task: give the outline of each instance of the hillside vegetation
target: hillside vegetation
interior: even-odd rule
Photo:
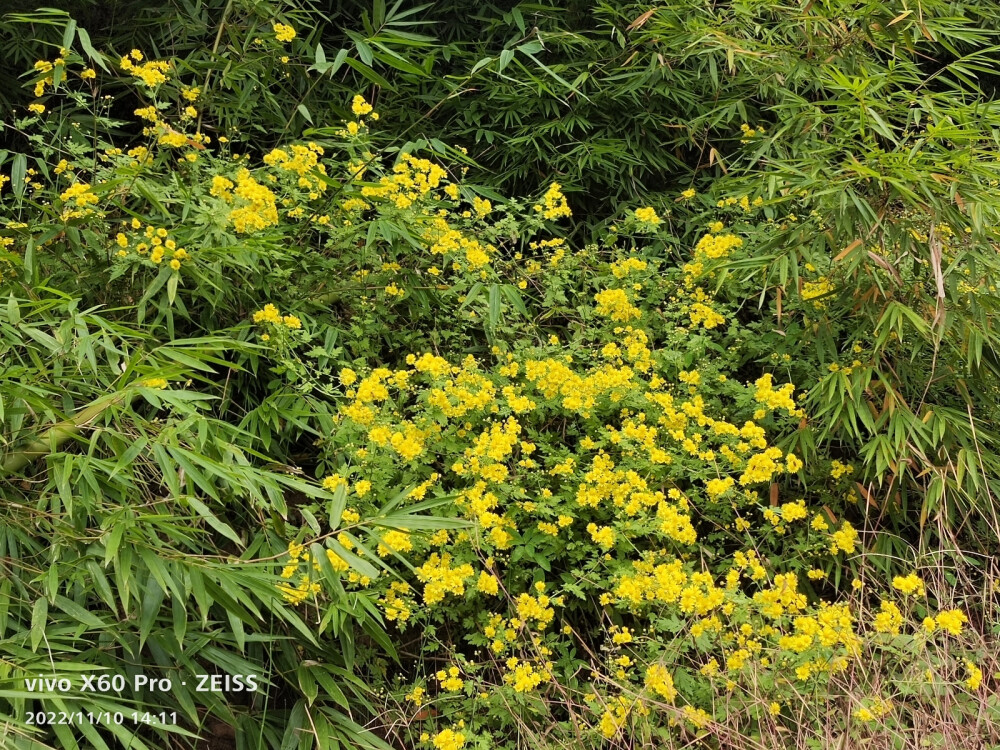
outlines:
[[[94,3],[77,0],[58,10],[23,3],[0,18],[0,123],[0,748],[533,750],[638,748],[1000,748],[1000,500],[1000,116],[996,2],[674,1],[659,5],[590,1],[481,4],[224,0]],[[204,674],[227,676],[215,689],[200,690]]]

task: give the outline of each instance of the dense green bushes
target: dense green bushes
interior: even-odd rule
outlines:
[[[718,7],[693,0],[660,7],[588,3],[485,7],[471,18],[460,4],[296,7],[230,1],[170,8],[124,4],[138,22],[126,25],[90,14],[27,10],[2,22],[29,74],[0,88],[19,107],[5,122],[0,183],[0,719],[9,747],[170,747],[191,733],[236,735],[239,747],[499,747],[820,746],[868,742],[904,747],[1000,742],[995,701],[998,471],[996,302],[998,149],[989,42],[997,4],[874,5],[738,3]],[[130,689],[108,695],[29,693],[24,678],[97,672],[127,675]],[[122,725],[31,728],[28,713],[36,711],[122,711]],[[192,687],[201,673],[258,674],[266,691],[202,693]],[[131,711],[177,712],[178,727],[137,726]],[[173,680],[168,691],[132,690],[137,673]]]

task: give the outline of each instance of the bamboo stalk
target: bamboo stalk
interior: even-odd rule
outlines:
[[[127,392],[120,392],[111,397],[92,403],[73,417],[58,423],[49,428],[38,438],[23,448],[8,455],[0,466],[0,476],[6,476],[21,470],[37,459],[57,450],[65,441],[78,434],[81,429],[98,417],[106,410],[126,397],[130,403],[137,394],[137,390],[131,389]]]

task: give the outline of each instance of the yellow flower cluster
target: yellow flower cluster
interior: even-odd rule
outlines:
[[[615,531],[611,528],[606,526],[598,527],[595,523],[591,523],[587,526],[587,530],[594,542],[600,547],[605,550],[611,549],[615,543]]]
[[[949,633],[956,636],[961,634],[963,626],[968,620],[966,616],[962,611],[955,609],[941,611],[935,618],[937,626]]]
[[[357,116],[365,116],[373,111],[372,105],[365,100],[364,96],[358,94],[353,97],[351,108],[353,113]]]
[[[144,55],[138,50],[134,49],[127,55],[122,57],[119,64],[123,70],[132,74],[142,83],[150,88],[166,83],[169,79],[166,73],[171,69],[170,61],[154,60],[143,63]]]
[[[734,234],[708,233],[700,238],[694,249],[694,262],[723,259],[729,256],[735,250],[743,246],[743,239]]]
[[[53,61],[39,60],[33,66],[36,71],[43,76],[36,82],[34,89],[34,97],[40,97],[44,95],[46,87],[54,86],[54,75],[50,75],[56,67],[65,67],[66,61],[64,56],[61,55]]]
[[[821,309],[825,308],[827,301],[826,297],[837,288],[832,281],[825,277],[821,277],[817,280],[804,282],[802,286],[802,300],[811,301],[814,309]]]
[[[421,199],[431,196],[432,192],[441,187],[448,174],[443,168],[429,160],[416,157],[408,153],[404,153],[400,157],[391,174],[381,177],[377,186],[364,186],[361,190],[361,196],[391,201],[400,209],[408,208]]]
[[[543,594],[536,597],[526,593],[521,593],[515,603],[518,616],[522,622],[526,623],[531,620],[535,621],[539,630],[543,630],[552,622],[555,613],[549,597]]]
[[[595,294],[595,301],[597,302],[596,313],[620,322],[626,322],[640,318],[642,314],[641,310],[633,305],[623,289],[609,289]]]
[[[77,206],[83,208],[98,203],[98,197],[93,193],[90,184],[83,182],[76,182],[60,194],[60,199],[66,202],[72,202]]]
[[[695,302],[689,308],[689,315],[690,321],[693,326],[702,326],[706,329],[710,330],[724,324],[727,319],[705,303]]]
[[[754,384],[756,388],[754,397],[757,402],[765,406],[770,410],[775,411],[783,409],[791,416],[801,417],[805,416],[804,411],[797,407],[794,397],[794,384],[786,383],[777,389],[773,389],[773,376],[768,372],[756,380]]]
[[[656,226],[662,222],[660,218],[652,207],[643,207],[635,210],[635,216],[636,220],[642,223]]]
[[[880,603],[880,609],[873,619],[873,626],[876,632],[898,635],[904,622],[903,616],[899,608],[894,602],[883,600]]]
[[[128,258],[132,250],[141,258],[148,256],[148,260],[157,265],[161,264],[168,255],[171,259],[168,264],[175,272],[181,268],[182,262],[190,258],[189,253],[183,247],[179,247],[166,228],[147,224],[141,236],[130,236],[124,232],[119,232],[116,236],[116,243],[120,249],[116,252],[118,258]],[[142,228],[142,223],[137,217],[130,222],[122,222],[122,230],[137,230]]]
[[[448,553],[432,553],[424,563],[416,571],[417,578],[425,584],[423,595],[424,603],[430,605],[443,601],[446,595],[451,594],[461,596],[465,591],[465,582],[474,575],[473,567],[467,563],[452,568],[452,556]]]
[[[233,202],[235,206],[230,213],[230,220],[235,231],[242,234],[258,231],[278,224],[279,220],[275,194],[268,188],[257,181],[245,167],[237,173],[235,187],[233,191]]]
[[[478,239],[452,227],[444,217],[436,217],[425,230],[423,238],[429,245],[431,253],[449,258],[462,258],[469,269],[478,270],[489,264],[492,256],[497,251],[493,245],[480,243]],[[398,196],[408,200],[405,196]]]
[[[260,310],[253,314],[253,321],[258,324],[267,323],[276,326],[282,326],[289,329],[295,330],[301,328],[301,320],[295,316],[289,315],[282,316],[279,310],[275,305],[268,303]]]
[[[831,463],[831,469],[830,476],[836,480],[846,475],[851,475],[854,471],[853,465],[847,464],[846,465],[835,459]]]
[[[857,532],[849,522],[844,521],[840,529],[831,535],[831,554],[835,555],[842,551],[848,554],[854,553],[856,549],[856,545],[858,538]]]
[[[460,677],[460,671],[458,667],[451,667],[446,670],[440,670],[435,675],[442,689],[447,692],[457,692],[461,690],[465,683]]]
[[[621,279],[625,277],[634,271],[645,271],[649,264],[645,261],[634,257],[630,257],[624,260],[616,262],[611,265],[611,272],[616,278]]]
[[[407,552],[413,549],[409,531],[390,530],[381,534],[381,541],[378,545],[377,550],[378,555],[383,558],[395,553]]]
[[[324,149],[316,143],[311,142],[307,145],[293,144],[286,148],[274,148],[263,157],[263,163],[268,166],[277,168],[280,172],[287,172],[297,176],[295,186],[299,189],[307,191],[310,199],[314,200],[327,190],[327,183],[317,175],[327,175],[327,165],[319,159],[324,153]]]
[[[433,738],[433,747],[437,750],[460,750],[465,744],[466,738],[463,732],[457,732],[452,729],[444,729]]]
[[[412,615],[413,607],[407,596],[410,592],[410,586],[404,581],[392,581],[383,599],[379,600],[379,604],[385,614],[386,619],[391,622],[406,623]]]
[[[299,575],[299,582],[297,586],[286,583],[277,584],[278,589],[285,600],[294,605],[300,604],[308,598],[319,593],[321,589],[320,585],[312,579],[311,571],[319,569],[319,564],[311,560],[310,553],[305,551],[302,545],[291,542],[288,547],[289,562],[282,570],[281,577],[287,579],[293,579],[299,571],[301,563],[305,565],[305,571]]]
[[[671,703],[676,699],[678,692],[674,685],[673,677],[662,664],[651,664],[647,669],[645,673],[645,688],[660,698]]]
[[[918,596],[924,596],[925,590],[923,581],[916,573],[912,573],[906,576],[897,576],[892,579],[892,587],[908,595],[912,594]]]
[[[284,43],[292,41],[296,36],[296,32],[294,28],[289,25],[276,22],[272,26],[277,41]]]
[[[564,217],[570,217],[572,214],[566,199],[561,190],[561,185],[553,181],[542,198],[541,203],[535,205],[534,210],[546,219],[552,220]]]
[[[966,686],[971,690],[978,690],[982,683],[983,674],[981,669],[977,665],[970,661],[966,661],[966,666],[968,677],[965,682]]]
[[[860,721],[868,722],[872,722],[882,718],[888,714],[894,706],[890,700],[880,698],[876,698],[869,706],[860,706],[853,712],[853,716]]]
[[[529,693],[536,689],[541,683],[553,679],[550,673],[551,663],[547,669],[537,669],[530,661],[523,661],[516,657],[510,657],[505,663],[507,670],[503,676],[503,681],[511,685],[517,693]]]

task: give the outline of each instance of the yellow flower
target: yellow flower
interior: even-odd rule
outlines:
[[[854,472],[854,466],[848,464],[846,465],[837,460],[833,460],[831,466],[831,477],[834,479],[839,479],[843,476],[848,475]]]
[[[607,526],[599,527],[595,523],[590,523],[587,527],[588,532],[595,543],[604,550],[608,550],[615,545],[615,533],[613,529]]]
[[[490,201],[477,196],[473,198],[473,208],[479,218],[487,216],[492,210],[492,205]]]
[[[968,678],[965,682],[966,686],[971,690],[977,690],[980,686],[982,682],[983,674],[980,668],[971,661],[966,661],[966,668],[969,674]]]
[[[560,184],[553,182],[549,187],[542,199],[542,203],[534,206],[535,211],[542,214],[546,219],[554,219],[571,216],[572,214],[565,197],[562,193]]]
[[[907,595],[914,594],[918,596],[923,596],[925,592],[923,580],[915,573],[912,573],[904,577],[900,576],[893,577],[892,586]]]
[[[450,667],[447,671],[441,670],[436,673],[436,677],[444,691],[451,692],[456,692],[462,689],[464,685],[464,681],[459,677],[460,671],[458,667]]]
[[[477,590],[488,595],[497,595],[499,588],[499,583],[496,577],[485,571],[482,571],[477,581]]]
[[[899,609],[894,603],[883,600],[880,605],[880,611],[875,617],[873,621],[873,627],[877,632],[898,635],[904,621],[902,614]]]
[[[324,489],[331,492],[335,491],[339,486],[347,484],[347,480],[338,474],[326,476],[322,481],[322,485]]]
[[[435,736],[432,743],[436,750],[459,750],[464,746],[466,739],[464,733],[455,731],[451,729],[444,729]]]
[[[642,223],[653,225],[657,225],[661,223],[661,219],[660,218],[652,207],[643,207],[635,210],[635,218]]]
[[[597,303],[596,313],[610,318],[616,321],[625,322],[642,317],[642,312],[637,307],[633,306],[624,290],[618,289],[609,289],[596,294],[594,298]]]
[[[362,116],[372,112],[373,107],[365,99],[362,95],[359,94],[354,96],[352,103],[352,112],[357,116]]]
[[[268,323],[280,325],[282,321],[281,315],[278,309],[275,305],[268,303],[260,310],[254,313],[252,318],[255,323]]]
[[[289,25],[275,22],[273,25],[273,30],[277,40],[284,43],[293,40],[296,36],[296,32],[294,28]]]
[[[855,552],[858,536],[857,532],[848,521],[844,521],[840,529],[831,535],[831,554],[835,555],[840,551],[850,554]]]
[[[44,113],[46,109],[45,106],[39,103],[33,103],[28,106],[28,110],[35,114],[40,115]]]
[[[663,665],[659,664],[653,664],[648,667],[645,674],[645,688],[668,702],[673,702],[678,694],[671,675]]]
[[[963,624],[968,621],[966,616],[961,610],[955,609],[941,611],[935,619],[938,626],[943,630],[953,635],[961,635]]]

